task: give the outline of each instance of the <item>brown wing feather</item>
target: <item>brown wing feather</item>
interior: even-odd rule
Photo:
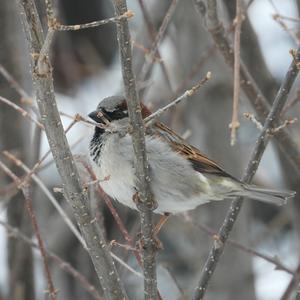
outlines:
[[[161,138],[168,142],[171,147],[178,153],[182,155],[188,159],[192,164],[193,168],[197,171],[203,173],[217,174],[223,176],[233,178],[230,174],[226,173],[218,164],[204,155],[196,148],[190,145],[182,138],[165,125],[163,123],[157,122],[155,125],[160,138]]]

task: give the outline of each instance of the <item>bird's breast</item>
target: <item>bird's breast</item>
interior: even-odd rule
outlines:
[[[111,197],[132,208],[136,208],[132,198],[135,192],[134,185],[135,179],[133,163],[133,150],[128,148],[133,147],[129,142],[127,146],[118,136],[113,135],[108,138],[103,145],[102,148],[97,170],[97,176],[100,180],[105,178],[108,179],[101,182],[100,184],[104,191]]]

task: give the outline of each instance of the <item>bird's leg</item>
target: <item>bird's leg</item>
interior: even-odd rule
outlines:
[[[153,231],[153,238],[155,246],[157,249],[158,250],[164,250],[163,245],[162,243],[157,236],[160,231],[165,223],[166,223],[171,214],[168,213],[166,213],[162,216],[161,216],[158,222],[154,228]],[[143,244],[143,240],[141,236],[141,233],[139,233],[137,237],[137,244],[136,244],[138,249],[144,248]]]
[[[164,249],[163,246],[162,242],[159,240],[158,235],[163,226],[167,221],[170,216],[170,214],[168,213],[166,213],[162,216],[161,216],[158,222],[154,228],[153,233],[153,237],[155,244],[156,248],[161,250]]]
[[[163,226],[167,221],[170,216],[170,213],[164,213],[164,215],[160,217],[160,218],[154,229],[154,237],[156,237],[162,228]]]

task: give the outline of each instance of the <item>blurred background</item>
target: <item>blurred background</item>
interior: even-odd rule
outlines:
[[[196,11],[192,1],[127,0],[128,6],[136,15],[129,21],[133,41],[134,65],[140,99],[154,110],[165,105],[198,82],[210,70],[213,78],[193,97],[165,114],[162,118],[168,125],[238,178],[242,176],[259,132],[255,125],[243,116],[244,112],[255,113],[247,98],[241,93],[239,113],[240,126],[235,147],[230,146],[230,130],[233,90],[233,72],[225,63],[206,28],[205,19]],[[51,55],[58,106],[62,114],[63,124],[67,127],[76,113],[86,116],[103,97],[124,93],[117,44],[115,23],[96,28],[56,33]],[[299,194],[285,206],[280,208],[256,202],[245,202],[231,238],[245,246],[273,258],[292,270],[299,264],[300,207],[299,203],[300,185],[299,177],[280,153],[274,142],[268,146],[254,180],[255,184],[271,188],[296,190]],[[241,55],[253,78],[271,104],[291,61],[289,50],[295,48],[300,38],[300,0],[244,0],[243,5],[245,19],[242,26]],[[205,205],[185,215],[172,216],[159,235],[164,247],[158,254],[158,285],[163,299],[190,299],[213,241],[203,225],[217,232],[231,203],[224,201]],[[40,253],[29,245],[13,237],[2,225],[9,224],[35,241],[22,195],[0,168],[0,299],[20,300],[45,299],[47,295]],[[207,291],[206,299],[220,299],[267,300],[280,299],[291,279],[291,275],[267,261],[228,244]],[[0,95],[21,106],[34,116],[35,110],[29,67],[29,57],[15,1],[1,1],[0,6],[0,63],[29,94],[21,97],[4,77],[2,70],[0,76]],[[79,271],[102,293],[89,257],[38,185],[33,183],[31,189],[39,226],[46,246]],[[17,111],[0,102],[0,158],[20,177],[25,172],[2,155],[3,149],[12,152],[30,168],[47,152],[49,148],[44,134]],[[56,0],[55,14],[62,24],[79,24],[104,19],[115,15],[110,0]],[[95,299],[80,283],[51,260],[50,267],[55,287],[58,291],[57,299]],[[108,242],[112,240],[126,244],[109,211],[90,185],[91,208],[95,211],[104,228]],[[73,221],[71,210],[61,194],[52,190],[62,186],[50,155],[37,174]],[[74,154],[87,159],[88,144],[94,128],[78,122],[70,130],[67,135]],[[142,279],[116,262],[130,299],[142,299]],[[235,1],[218,1],[218,10],[229,38],[233,38],[233,22],[235,15]],[[139,229],[139,213],[113,202],[131,235],[134,239]],[[284,119],[299,117],[299,79],[289,96],[290,107],[286,108]],[[149,56],[152,42],[171,6],[170,23],[154,57]],[[112,246],[112,251],[139,273],[140,269],[132,252],[118,246]],[[44,1],[36,1],[41,19],[46,31],[46,19]],[[294,141],[300,142],[298,122],[288,127]],[[145,74],[143,65],[154,60],[153,67]],[[89,182],[88,176],[81,167],[83,180]],[[276,19],[274,15],[285,16]]]

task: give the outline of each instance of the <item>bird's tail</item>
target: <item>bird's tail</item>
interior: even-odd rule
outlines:
[[[287,190],[285,191],[281,191],[269,189],[262,188],[252,185],[244,185],[245,196],[255,200],[258,200],[263,202],[272,204],[279,205],[279,206],[287,203],[287,201],[295,196],[296,192]]]

